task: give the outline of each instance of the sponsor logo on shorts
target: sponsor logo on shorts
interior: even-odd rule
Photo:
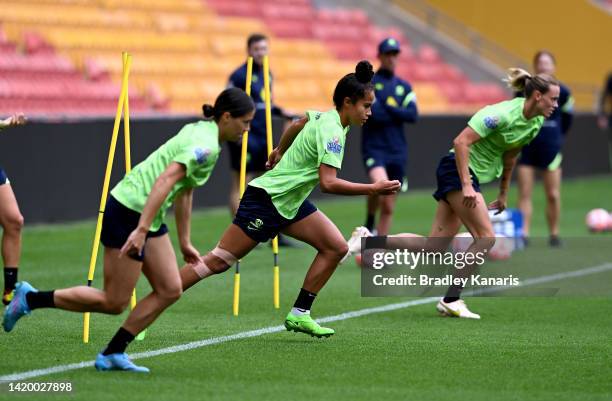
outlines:
[[[256,219],[256,220],[249,222],[248,227],[249,230],[256,230],[256,231],[260,230],[263,226],[264,222],[260,219]]]
[[[368,158],[366,161],[366,166],[368,167],[372,167],[375,163],[376,162],[374,158]]]
[[[203,164],[206,162],[208,158],[211,153],[210,149],[195,148],[194,151],[195,156],[198,164]]]
[[[487,128],[491,129],[495,129],[498,125],[499,121],[499,117],[495,116],[489,116],[484,118],[484,123]]]
[[[338,137],[335,137],[327,143],[327,150],[333,153],[340,154],[342,150],[342,145],[338,142],[340,141]]]

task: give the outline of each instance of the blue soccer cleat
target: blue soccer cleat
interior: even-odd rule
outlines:
[[[128,357],[126,353],[116,353],[108,355],[104,355],[101,353],[97,355],[95,363],[95,368],[99,371],[109,371],[114,370],[135,372],[142,373],[148,373],[151,371],[147,368],[142,366],[138,366],[133,363]]]
[[[26,294],[30,292],[39,292],[27,282],[23,281],[16,284],[13,298],[5,310],[3,318],[3,327],[6,332],[10,332],[14,327],[18,320],[22,317],[29,314],[31,312],[26,299]]]

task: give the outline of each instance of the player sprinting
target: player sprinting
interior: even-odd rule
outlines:
[[[282,232],[314,247],[318,252],[309,269],[297,298],[285,321],[286,330],[306,333],[318,337],[327,337],[334,334],[334,329],[322,327],[311,318],[310,311],[315,298],[334,272],[341,258],[346,254],[348,247],[340,232],[333,222],[306,199],[318,183],[323,192],[344,195],[393,194],[401,187],[398,181],[381,180],[375,183],[367,184],[349,182],[336,177],[343,160],[346,137],[350,125],[363,125],[370,115],[374,96],[371,80],[373,73],[371,63],[362,60],[356,67],[356,72],[345,75],[338,83],[332,97],[336,108],[326,112],[308,111],[306,116],[292,124],[284,133],[278,146],[271,154],[268,161],[269,171],[249,184],[242,198],[234,221],[226,230],[216,248],[204,256],[201,263],[188,265],[180,270],[184,291],[201,280],[227,270],[239,259],[243,258],[260,242],[265,242]]]
[[[1,251],[4,267],[4,289],[2,297],[2,304],[7,305],[11,301],[18,275],[18,268],[21,252],[21,231],[24,223],[24,219],[20,212],[16,199],[9,180],[4,170],[0,166],[0,224],[3,230],[2,238]],[[0,131],[8,127],[26,124],[26,120],[23,114],[19,113],[0,121]]]
[[[574,101],[568,88],[560,82],[559,106],[552,115],[545,120],[544,124],[536,138],[522,149],[517,168],[518,197],[518,205],[523,215],[523,230],[526,244],[530,233],[530,227],[533,207],[531,198],[536,168],[541,172],[546,196],[546,213],[549,231],[549,245],[556,248],[562,244],[559,235],[560,231],[561,199],[561,188],[562,170],[561,166],[562,156],[561,152],[564,139],[572,123]],[[534,58],[534,68],[536,72],[554,75],[556,67],[555,58],[549,51],[539,51]]]
[[[549,74],[532,75],[521,69],[510,69],[508,83],[514,90],[524,92],[525,96],[487,106],[476,113],[470,120],[467,126],[454,140],[450,153],[442,158],[436,171],[437,189],[433,195],[437,202],[437,208],[429,237],[425,238],[408,233],[391,236],[383,240],[387,246],[431,250],[446,250],[463,223],[475,239],[467,251],[473,253],[490,250],[495,242],[495,234],[488,213],[488,209],[496,209],[499,213],[505,209],[512,172],[521,149],[538,135],[546,117],[550,117],[557,107],[560,91],[559,82]],[[480,319],[479,315],[470,311],[460,297],[463,287],[451,286],[437,305],[437,310],[446,315],[458,317]],[[498,198],[487,205],[480,191],[480,185],[501,177]],[[361,251],[361,237],[370,235],[364,227],[357,227],[349,241],[350,252],[354,254]],[[473,265],[463,269],[463,274],[470,276]],[[405,237],[417,238],[408,242]]]
[[[174,203],[178,238],[185,262],[194,263],[200,262],[200,254],[190,241],[190,224],[193,189],[206,184],[220,154],[220,142],[238,140],[254,116],[254,105],[250,97],[240,89],[232,88],[224,90],[217,98],[214,106],[203,106],[204,116],[213,120],[188,124],[177,134],[135,167],[112,190],[107,203],[102,224],[101,242],[104,246],[104,290],[83,286],[40,292],[26,282],[17,283],[14,298],[5,310],[3,322],[4,331],[11,332],[19,318],[38,308],[55,308],[77,312],[122,313],[129,304],[132,293],[142,270],[154,290],[139,302],[104,350],[96,358],[95,366],[99,371],[120,370],[148,372],[147,367],[137,366],[127,358],[125,349],[135,336],[151,324],[162,312],[179,298],[182,292],[181,281],[175,255],[164,220],[166,210]]]
[[[375,182],[382,179],[398,180],[403,183],[405,176],[405,168],[407,160],[407,144],[404,132],[404,124],[416,122],[418,115],[416,96],[408,82],[396,76],[394,72],[396,67],[400,50],[399,42],[393,38],[386,38],[378,45],[378,55],[381,65],[373,78],[376,101],[372,107],[372,115],[363,127],[361,145],[363,162],[371,182]],[[377,231],[378,235],[387,235],[391,225],[397,194],[384,196],[369,195],[367,201],[367,214],[365,227],[370,230],[374,230],[376,213],[380,208],[380,216]]]

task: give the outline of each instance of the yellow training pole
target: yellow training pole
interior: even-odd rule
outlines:
[[[267,152],[269,156],[273,149],[272,125],[271,106],[271,92],[270,85],[269,62],[268,56],[266,55],[263,60],[264,87],[265,97],[265,108],[266,130]],[[280,277],[278,262],[278,235],[272,240],[273,260],[273,302],[274,308],[279,309],[280,307]]]
[[[123,89],[124,93],[125,93],[123,110],[124,118],[124,141],[125,163],[125,168],[126,176],[131,170],[131,150],[130,127],[129,100],[129,76],[124,83],[125,85]],[[122,52],[124,69],[128,64],[131,65],[131,56],[126,52]],[[134,289],[130,302],[131,309],[133,310],[136,304],[136,290]]]
[[[242,139],[241,156],[239,188],[240,199],[241,199],[246,187],[246,170],[248,143],[248,131],[244,131]],[[233,306],[233,315],[237,316],[239,313],[240,283],[240,261],[237,261],[234,279]],[[251,94],[252,70],[253,60],[252,56],[247,58],[247,71],[245,91],[249,97]]]
[[[125,93],[123,114],[124,116],[124,143],[125,165],[126,176],[131,170],[131,146],[130,123],[129,98],[129,74],[126,79],[124,91]],[[124,68],[130,69],[132,57],[128,52],[122,52]],[[131,311],[135,308],[137,302],[136,289],[134,288],[130,303]],[[146,334],[146,330],[144,330],[138,334],[135,339],[140,341],[145,339]]]
[[[125,90],[127,83],[127,79],[129,72],[129,63],[124,64],[122,80],[122,87],[119,98],[114,124],[111,142],[108,157],[106,169],[96,227],[93,244],[87,281],[87,285],[91,286],[93,281],[99,245],[103,215],[106,203],[115,152],[121,117],[126,94]],[[84,315],[83,342],[88,344],[89,340],[90,313],[87,311]]]

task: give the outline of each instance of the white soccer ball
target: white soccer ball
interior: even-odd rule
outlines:
[[[488,258],[494,260],[499,260],[508,259],[511,255],[514,249],[514,240],[501,234],[496,234],[496,242],[492,249],[489,250],[488,254]],[[452,252],[466,252],[469,247],[473,242],[473,238],[469,232],[463,232],[456,235],[451,244]]]
[[[460,252],[466,252],[469,247],[473,242],[473,238],[469,232],[461,232],[456,235],[451,243],[451,248],[454,253]]]
[[[610,226],[610,222],[611,218],[609,213],[605,209],[597,208],[597,209],[590,210],[586,216],[586,224],[588,228],[591,232],[601,232],[607,230]]]
[[[502,260],[510,258],[512,253],[514,249],[514,239],[505,236],[500,234],[496,234],[496,241],[494,245],[488,254],[489,258],[493,260]]]

